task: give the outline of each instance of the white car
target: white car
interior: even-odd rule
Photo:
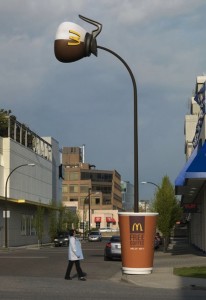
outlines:
[[[100,232],[98,231],[91,231],[88,235],[88,241],[100,241],[101,243],[102,239],[102,236]]]
[[[104,251],[104,260],[106,261],[116,259],[121,259],[121,243],[120,236],[112,236],[109,241],[106,245]]]
[[[102,232],[111,232],[113,230],[110,228],[100,228],[99,231]]]

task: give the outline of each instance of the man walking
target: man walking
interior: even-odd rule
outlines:
[[[82,271],[80,264],[80,260],[84,259],[83,258],[83,254],[82,251],[81,244],[78,238],[76,238],[76,231],[73,229],[71,229],[69,235],[70,235],[69,239],[68,256],[68,260],[69,260],[65,276],[66,281],[67,280],[72,280],[70,274],[74,263],[76,268],[78,276],[78,279],[82,281],[86,281],[86,278],[83,276],[87,275]]]

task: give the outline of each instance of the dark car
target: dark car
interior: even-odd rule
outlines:
[[[88,235],[88,241],[91,241],[89,242],[93,241],[97,241],[101,242],[102,240],[102,236],[100,232],[98,231],[91,231]]]
[[[112,236],[109,241],[106,245],[104,251],[104,259],[105,261],[114,259],[115,258],[121,259],[121,245],[120,236]]]
[[[62,246],[68,246],[69,242],[69,233],[67,232],[61,232],[59,233],[58,233],[56,237],[54,239],[54,243],[55,247]]]

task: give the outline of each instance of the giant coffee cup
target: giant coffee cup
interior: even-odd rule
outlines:
[[[119,221],[121,242],[122,264],[122,269],[123,273],[128,274],[150,274],[153,268],[154,248],[154,242],[156,227],[156,221],[158,213],[145,213],[123,212],[119,212]]]

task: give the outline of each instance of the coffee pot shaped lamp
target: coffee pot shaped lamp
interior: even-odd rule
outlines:
[[[101,32],[102,26],[100,23],[79,15],[80,18],[87,22],[92,24],[97,27],[95,31],[94,29],[91,34],[87,32],[84,28],[74,23],[70,22],[65,22],[61,23],[57,30],[55,42],[54,47],[55,56],[59,61],[64,63],[73,62],[88,56],[92,53],[97,57],[97,44],[96,39],[97,35]]]
[[[57,30],[56,36],[54,44],[54,52],[57,59],[61,62],[65,63],[69,63],[74,62],[83,58],[88,57],[92,54],[97,55],[97,48],[107,51],[119,59],[124,65],[127,69],[129,73],[132,80],[133,85],[134,97],[134,211],[137,212],[139,211],[138,172],[138,138],[137,105],[137,88],[135,79],[133,74],[130,68],[126,62],[116,53],[108,48],[97,45],[96,38],[102,29],[102,25],[95,21],[85,17],[81,15],[78,15],[81,19],[95,26],[97,28],[91,32],[93,33],[88,33],[85,29],[78,25],[74,23],[70,22],[64,22],[60,24]]]

